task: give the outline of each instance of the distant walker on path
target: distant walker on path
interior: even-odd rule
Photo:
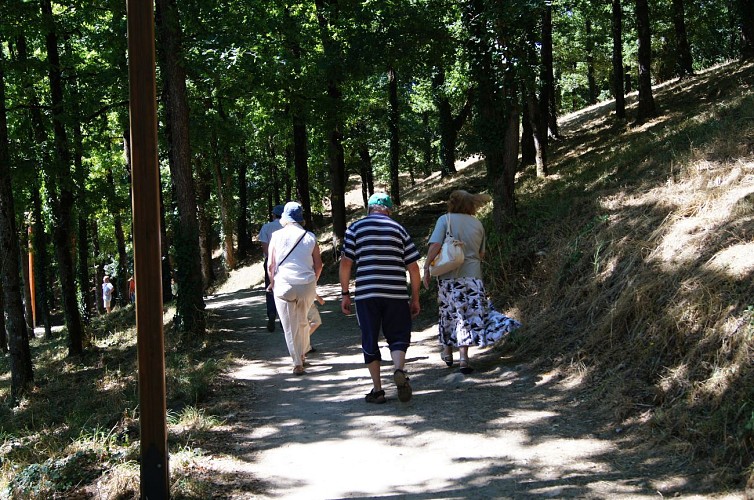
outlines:
[[[419,295],[421,279],[418,263],[419,254],[406,229],[391,218],[392,201],[386,193],[376,193],[368,199],[368,215],[352,224],[346,231],[339,273],[341,288],[341,308],[344,314],[351,314],[352,299],[355,303],[357,318],[361,330],[363,355],[374,387],[366,397],[366,403],[385,403],[386,399],[381,383],[380,368],[381,357],[378,345],[380,329],[388,343],[394,367],[394,381],[397,387],[399,401],[406,402],[412,398],[412,389],[404,369],[406,352],[411,342],[412,319],[420,313]],[[349,288],[351,273],[354,262],[356,266],[355,290],[352,298]],[[411,296],[407,293],[406,271],[410,272]]]
[[[271,213],[273,220],[266,223],[261,227],[258,237],[260,244],[261,242],[264,259],[265,287],[266,291],[270,284],[270,279],[268,271],[269,244],[273,233],[283,228],[280,219],[283,213],[284,205],[277,205],[273,208]],[[277,314],[274,298],[271,291],[267,291],[265,296],[267,316],[268,317],[267,326],[268,331],[273,332],[275,329],[275,321]]]

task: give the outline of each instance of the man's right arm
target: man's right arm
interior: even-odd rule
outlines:
[[[350,279],[353,261],[349,257],[342,256],[340,261],[339,272],[339,278],[341,289],[341,309],[344,314],[351,314],[351,300],[349,286],[350,288]]]

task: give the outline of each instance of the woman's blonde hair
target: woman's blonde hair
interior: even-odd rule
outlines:
[[[464,190],[454,190],[451,194],[448,201],[448,213],[461,213],[471,215],[475,215],[478,209],[485,205],[492,199],[490,195],[484,193],[478,194],[472,194]]]

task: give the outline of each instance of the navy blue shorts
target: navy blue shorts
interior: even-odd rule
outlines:
[[[381,359],[378,343],[381,330],[391,351],[398,350],[406,352],[410,344],[412,322],[408,300],[401,299],[369,298],[355,301],[357,318],[362,334],[362,347],[365,363],[369,363]]]

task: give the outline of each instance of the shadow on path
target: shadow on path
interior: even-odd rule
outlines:
[[[473,498],[654,498],[667,495],[706,498],[703,476],[687,470],[681,455],[647,454],[636,442],[631,429],[616,429],[583,408],[576,389],[556,377],[532,372],[526,367],[501,363],[467,377],[440,362],[434,327],[414,332],[407,365],[415,395],[408,404],[397,401],[391,366],[383,361],[383,383],[389,401],[383,405],[369,405],[363,400],[371,385],[360,351],[360,335],[355,318],[340,313],[336,284],[317,288],[327,302],[320,310],[323,324],[311,340],[317,352],[310,354],[306,376],[294,376],[279,322],[274,333],[267,331],[262,287],[209,297],[206,302],[215,333],[222,338],[220,354],[232,358],[230,370],[213,397],[211,411],[226,420],[206,448],[213,458],[207,463],[215,473],[216,498],[406,498],[410,499]],[[386,344],[382,348],[383,360],[390,360]],[[436,311],[422,311],[424,317],[436,315]]]

